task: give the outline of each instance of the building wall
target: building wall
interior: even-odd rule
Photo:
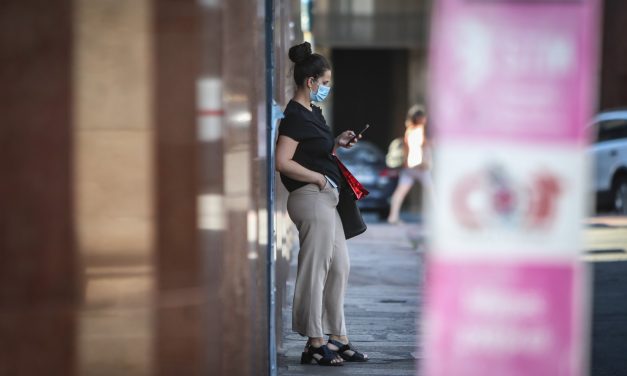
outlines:
[[[151,309],[155,279],[154,256],[154,235],[155,231],[153,138],[155,129],[152,112],[153,67],[151,21],[152,4],[149,0],[96,2],[87,0],[74,1],[73,20],[74,33],[73,44],[73,100],[74,122],[72,126],[74,138],[74,193],[77,246],[84,263],[83,303],[79,310],[78,363],[79,374],[86,375],[124,374],[147,375],[152,373],[152,350],[154,313]]]
[[[75,238],[76,225],[73,178],[74,149],[72,98],[74,94],[72,82],[72,34],[71,1],[8,0],[0,3],[0,82],[0,108],[3,116],[0,131],[0,375],[33,375],[70,376],[76,374],[77,332],[77,307],[80,301],[82,272]]]
[[[313,25],[315,39],[320,45],[338,48],[412,48],[423,47],[426,40],[428,14],[427,9],[427,0],[418,1],[414,0],[317,0],[314,2]]]
[[[268,163],[266,109],[265,0],[146,0],[76,1],[8,0],[0,5],[0,28],[3,38],[1,67],[3,123],[0,129],[0,256],[0,375],[264,375],[269,367],[268,346],[268,250],[276,262],[280,312],[293,242],[285,209],[286,191],[276,183],[276,233],[268,235]],[[301,37],[289,24],[298,20],[299,1],[277,0],[275,5],[276,51],[276,100],[284,106],[289,97],[287,49]]]
[[[623,108],[627,107],[627,43],[625,43],[623,38],[627,11],[627,2],[620,0],[605,0],[602,16],[601,29],[602,34],[600,92],[599,110],[621,107]]]
[[[267,287],[266,155],[265,144],[266,130],[264,2],[251,0],[187,2],[183,1],[157,0],[156,23],[156,84],[157,160],[160,167],[157,178],[158,248],[158,299],[156,351],[160,375],[187,374],[253,375],[265,372],[268,368],[267,341],[268,328]]]

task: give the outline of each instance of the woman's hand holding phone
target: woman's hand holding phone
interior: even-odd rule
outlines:
[[[337,138],[337,145],[343,147],[348,148],[352,147],[354,143],[353,140],[354,139],[356,135],[353,131],[349,130],[340,134]]]
[[[369,124],[366,124],[364,128],[356,135],[349,141],[349,144],[354,142],[356,140],[361,139],[362,135],[370,126]]]
[[[348,148],[352,147],[358,140],[362,138],[362,134],[369,128],[369,124],[365,124],[367,125],[357,134],[356,135],[354,131],[350,130],[344,132],[338,136],[338,145]]]

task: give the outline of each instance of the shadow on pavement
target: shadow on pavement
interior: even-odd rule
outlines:
[[[591,361],[591,376],[627,376],[627,261],[615,261],[613,262],[596,262],[590,264],[594,274],[592,305]]]

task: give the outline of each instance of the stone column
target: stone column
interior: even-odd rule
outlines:
[[[152,57],[151,2],[147,0],[119,0],[107,1],[75,0],[74,5],[74,46],[73,75],[75,123],[73,129],[75,141],[74,183],[78,247],[85,262],[85,280],[84,303],[80,316],[79,365],[81,375],[152,375],[152,325],[153,321],[152,300],[154,288],[154,190],[153,145],[154,129],[151,109]]]
[[[72,91],[71,78],[72,35],[71,2],[66,0],[52,2],[43,0],[6,0],[0,4],[0,33],[2,40],[0,50],[0,107],[2,115],[0,136],[0,375],[33,375],[70,376],[75,374],[76,305],[80,291],[79,264],[75,244],[73,228],[75,222],[72,179],[73,143]]]

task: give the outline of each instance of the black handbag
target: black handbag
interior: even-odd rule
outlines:
[[[366,231],[367,227],[363,220],[361,213],[357,205],[354,194],[350,187],[348,187],[343,183],[339,189],[339,200],[337,208],[343,227],[345,238],[349,239],[358,235]]]

